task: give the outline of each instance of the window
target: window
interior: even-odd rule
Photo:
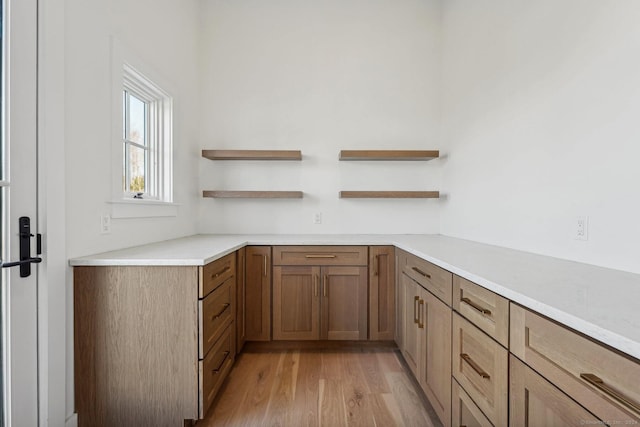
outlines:
[[[129,66],[125,64],[122,94],[122,159],[122,190],[125,198],[147,199],[172,202],[172,172],[171,164],[172,142],[172,98],[151,81]]]

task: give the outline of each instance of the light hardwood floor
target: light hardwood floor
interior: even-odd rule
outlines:
[[[391,348],[378,349],[366,348],[343,350],[288,350],[268,352],[244,352],[238,358],[232,371],[208,413],[207,418],[197,423],[197,427],[232,426],[403,426],[435,427],[440,425],[429,405],[418,391],[417,385],[399,359],[398,353]]]

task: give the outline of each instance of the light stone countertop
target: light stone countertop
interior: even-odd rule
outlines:
[[[465,278],[638,359],[640,358],[640,275],[596,266],[438,235],[198,235],[79,258],[69,260],[71,266],[156,265],[203,265],[247,245],[393,245]]]

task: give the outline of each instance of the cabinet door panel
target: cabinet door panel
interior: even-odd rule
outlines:
[[[275,266],[274,271],[273,302],[273,337],[277,340],[315,340],[319,338],[319,283],[320,267]]]
[[[391,246],[371,246],[369,250],[369,306],[370,319],[369,326],[370,332],[368,337],[372,340],[393,340],[395,336],[395,263],[394,248]]]
[[[544,427],[548,426],[563,427],[586,425],[605,425],[601,421],[541,376],[511,355],[510,360],[510,417],[509,426],[514,427],[526,426],[533,427]]]
[[[251,341],[269,341],[271,329],[270,321],[271,315],[270,311],[271,301],[270,295],[271,289],[271,247],[267,246],[248,246],[246,249],[245,272],[245,307],[246,311],[245,316],[246,340]]]
[[[422,338],[424,335],[418,327],[418,303],[420,298],[417,284],[404,273],[401,276],[402,295],[404,300],[403,339],[402,353],[405,360],[416,378],[420,378],[419,369],[420,348],[422,347]]]
[[[368,314],[367,293],[368,289],[367,282],[367,267],[322,267],[322,311],[321,338],[332,340],[366,340],[368,328],[367,321]]]
[[[425,342],[424,353],[421,359],[422,367],[420,381],[422,387],[437,414],[445,427],[451,425],[451,347],[452,313],[451,308],[445,304],[429,292],[421,289],[421,301],[425,302],[419,304],[419,325],[424,325]]]

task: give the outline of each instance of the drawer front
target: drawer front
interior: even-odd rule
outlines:
[[[453,274],[429,262],[407,253],[405,264],[403,268],[407,275],[416,281],[422,286],[451,307],[452,301],[452,280]]]
[[[198,362],[199,372],[199,418],[204,418],[219,389],[224,379],[231,369],[234,361],[234,357],[232,341],[234,337],[233,323],[227,327],[227,328],[211,350],[204,359]]]
[[[602,420],[609,420],[617,424],[634,424],[640,421],[640,362],[621,355],[601,345],[516,304],[511,303],[510,338],[511,352]]]
[[[199,298],[203,298],[219,286],[230,278],[235,276],[236,260],[236,256],[235,252],[208,264],[200,268]]]
[[[204,300],[199,300],[199,358],[202,360],[207,353],[218,339],[222,331],[233,321],[234,307],[234,277],[231,277],[207,296]]]
[[[452,427],[459,427],[463,426],[468,427],[494,427],[491,423],[481,411],[461,386],[457,383],[455,379],[452,379]]]
[[[480,286],[461,277],[453,275],[453,308],[464,317],[476,326],[492,337],[506,348],[508,348],[509,330],[509,301],[502,297]]]
[[[273,265],[316,265],[320,266],[329,265],[366,266],[368,263],[368,247],[364,246],[273,246]]]
[[[452,367],[454,377],[471,398],[494,425],[503,426],[507,424],[508,388],[508,351],[502,347],[479,329],[459,315],[454,312],[453,319]]]

